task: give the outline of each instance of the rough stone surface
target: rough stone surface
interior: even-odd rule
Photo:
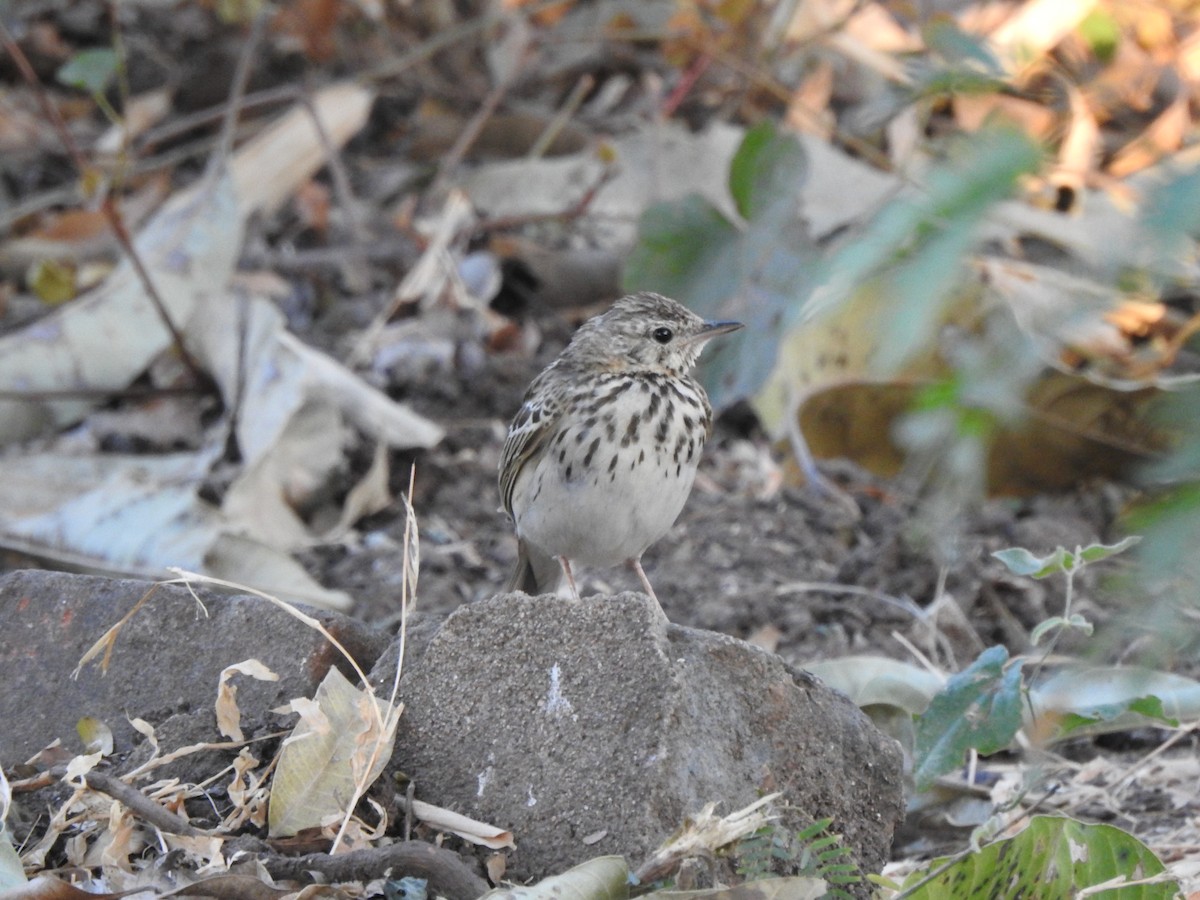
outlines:
[[[518,846],[507,862],[509,875],[518,879],[541,878],[603,853],[620,853],[636,866],[690,815],[715,800],[724,814],[755,801],[764,790],[782,790],[785,801],[814,817],[830,816],[863,867],[877,872],[887,858],[893,831],[903,814],[900,751],[849,700],[763,650],[727,636],[669,625],[657,604],[638,594],[571,600],[513,594],[463,607],[450,616],[429,642],[414,641],[401,685],[405,708],[393,763],[415,779],[417,797],[513,830]],[[375,683],[389,685],[394,653],[381,657]]]
[[[0,576],[0,764],[8,766],[24,761],[58,737],[68,749],[82,749],[75,725],[82,716],[98,717],[112,729],[118,755],[142,740],[126,719],[139,716],[158,728],[165,749],[201,741],[220,741],[213,708],[222,668],[255,657],[281,677],[278,682],[260,682],[244,676],[234,676],[246,736],[273,722],[269,710],[294,697],[311,695],[339,654],[322,636],[276,606],[257,597],[197,592],[207,609],[207,617],[186,588],[160,585],[147,603],[127,623],[116,640],[107,674],[102,675],[97,663],[89,663],[75,680],[70,676],[85,651],[140,600],[153,585],[146,582],[30,570]],[[390,642],[390,636],[335,613],[305,609],[334,635],[367,671]]]

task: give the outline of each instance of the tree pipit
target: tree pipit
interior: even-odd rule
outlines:
[[[625,562],[636,572],[647,594],[657,599],[640,563],[643,552],[671,528],[690,493],[701,452],[711,430],[712,410],[704,388],[689,374],[708,340],[743,327],[737,322],[707,322],[674,300],[652,293],[638,293],[619,300],[610,310],[584,323],[559,357],[533,380],[509,429],[500,464],[499,483],[504,509],[513,518],[519,542],[518,562],[507,588],[533,594],[557,591],[565,578],[574,597],[579,597],[571,564],[606,567]]]

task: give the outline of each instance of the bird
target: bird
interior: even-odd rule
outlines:
[[[518,561],[506,589],[533,594],[559,592],[565,580],[573,597],[579,596],[572,566],[609,567],[625,563],[636,573],[647,596],[658,599],[640,563],[643,552],[671,528],[689,496],[703,447],[712,431],[712,408],[704,388],[690,373],[709,340],[744,327],[737,321],[707,321],[678,302],[656,293],[641,292],[622,297],[603,313],[581,324],[562,353],[533,379],[508,430],[501,456],[498,479],[503,509],[513,522],[518,540]]]

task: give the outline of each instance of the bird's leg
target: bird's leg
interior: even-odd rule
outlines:
[[[640,558],[631,558],[628,562],[629,567],[637,574],[647,595],[657,603],[658,599],[653,588],[648,579],[644,571],[640,562]]]
[[[565,555],[556,557],[562,568],[570,588],[572,596],[577,600],[581,599],[574,579],[569,560]]]

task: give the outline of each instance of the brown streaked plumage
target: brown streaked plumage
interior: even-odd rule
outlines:
[[[562,354],[533,380],[509,429],[500,464],[499,485],[504,509],[513,518],[519,542],[519,559],[507,589],[538,593],[557,590],[564,576],[577,597],[571,562],[602,567],[628,562],[651,597],[656,596],[639,562],[644,550],[670,529],[690,492],[701,451],[711,429],[712,412],[706,393],[690,373],[708,339],[743,327],[736,322],[707,322],[675,301],[651,292],[622,297],[612,308],[582,325]]]

